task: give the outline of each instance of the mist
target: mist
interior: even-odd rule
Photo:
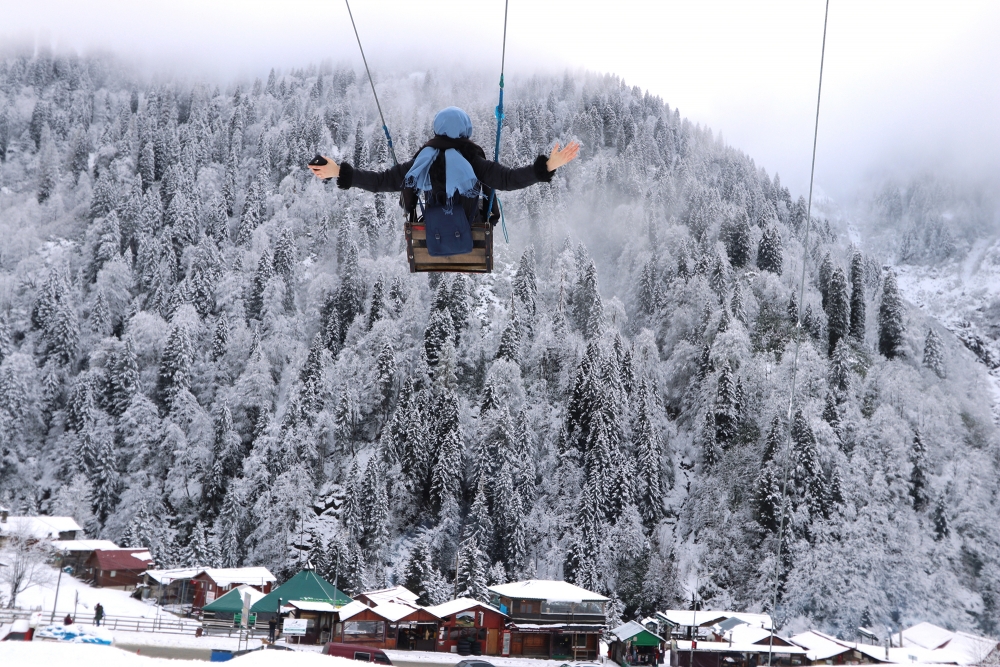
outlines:
[[[796,195],[807,192],[824,10],[824,2],[646,2],[627,0],[597,12],[570,2],[510,2],[506,61],[508,96],[516,96],[518,84],[534,75],[583,70],[613,74],[658,96],[694,122],[707,126],[771,173],[777,173]],[[831,3],[816,173],[817,193],[846,204],[875,181],[929,172],[991,186],[1000,182],[1000,130],[994,120],[1000,104],[1000,46],[994,36],[1000,31],[1000,6],[988,1],[951,4],[897,0],[876,3],[836,0]],[[192,76],[224,83],[324,61],[362,67],[345,5],[319,1],[208,3],[185,0],[161,6],[120,2],[80,3],[58,0],[23,3],[4,0],[0,5],[4,21],[0,34],[3,45],[26,45],[81,52],[106,51],[150,73]],[[353,12],[374,73],[432,69],[467,72],[471,84],[495,87],[500,68],[504,7],[500,0],[486,2],[384,0],[354,3]],[[443,24],[469,27],[441,31]]]

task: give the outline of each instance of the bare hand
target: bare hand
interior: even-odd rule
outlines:
[[[574,141],[566,145],[564,148],[560,149],[560,144],[555,144],[546,163],[547,170],[551,172],[575,159],[579,154],[580,144]]]
[[[331,159],[325,156],[322,156],[327,160],[327,164],[323,165],[308,165],[310,170],[319,178],[324,179],[335,178],[339,176],[340,169],[338,164]]]

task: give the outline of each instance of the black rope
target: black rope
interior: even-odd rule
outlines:
[[[782,486],[778,540],[774,573],[774,582],[771,613],[771,627],[768,651],[768,667],[772,666],[772,653],[777,612],[777,604],[781,570],[782,550],[786,519],[786,505],[789,471],[792,419],[792,413],[796,388],[797,370],[801,339],[801,316],[805,282],[809,235],[811,227],[811,208],[813,193],[823,75],[828,18],[829,0],[826,0],[815,120],[806,225],[803,241],[803,256],[796,316],[795,335],[795,345],[786,422],[786,436],[783,455]]]
[[[371,73],[367,62],[349,3],[349,0],[345,0],[345,2],[355,34],[359,48],[370,84],[382,124],[382,128],[387,139],[389,151],[395,165],[399,165],[395,154],[393,142],[390,134],[379,102]]]

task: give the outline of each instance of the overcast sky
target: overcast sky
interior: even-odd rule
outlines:
[[[506,76],[511,85],[534,72],[579,69],[613,73],[658,95],[690,119],[711,127],[800,194],[807,188],[825,0],[621,0],[598,2],[559,0],[510,0]],[[931,167],[1000,180],[1000,0],[831,0],[816,182],[825,193],[844,199],[873,173]],[[103,47],[154,69],[168,68],[210,77],[265,74],[272,66],[288,68],[328,59],[361,65],[345,6],[341,0],[175,0],[163,3],[81,0],[0,0],[0,41],[25,40],[84,51]],[[461,62],[499,70],[503,0],[355,0],[352,7],[373,68],[447,68]]]

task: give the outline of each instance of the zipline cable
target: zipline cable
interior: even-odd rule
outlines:
[[[499,83],[499,98],[495,113],[497,124],[495,143],[494,162],[499,162],[499,158],[501,143],[501,137],[502,125],[504,117],[503,109],[505,54],[508,10],[509,0],[505,0],[504,25],[503,33],[502,50],[501,71]],[[486,217],[488,222],[492,214],[494,199],[499,203],[499,199],[496,196],[495,189],[491,191]],[[509,238],[502,209],[502,205],[499,205],[500,211],[501,225],[506,243],[509,243]]]
[[[352,25],[370,84],[382,124],[382,128],[386,137],[390,154],[395,165],[399,165],[394,149],[393,141],[388,128],[379,102],[371,73],[367,62],[349,3],[349,0],[345,1]]]
[[[792,421],[801,338],[801,316],[804,293],[809,246],[809,234],[811,227],[811,214],[821,101],[822,86],[829,7],[829,0],[826,0],[817,97],[806,222],[806,226],[803,241],[803,255],[796,314],[795,337],[795,346],[791,376],[790,389],[786,419],[786,436],[783,455],[782,472],[782,484],[778,538],[774,571],[774,579],[771,612],[772,617],[768,650],[768,667],[772,666],[772,654],[775,631],[778,595],[780,584],[783,541],[786,519],[786,505],[789,469]]]

